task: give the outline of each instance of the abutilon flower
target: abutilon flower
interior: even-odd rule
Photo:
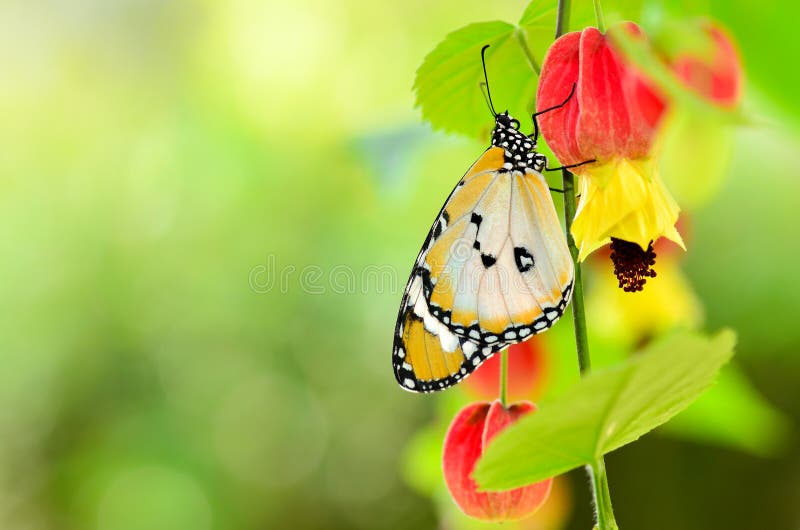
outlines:
[[[685,248],[675,225],[680,209],[660,177],[656,150],[657,132],[671,104],[648,79],[615,47],[613,35],[623,31],[636,40],[646,38],[634,23],[624,23],[603,34],[594,27],[564,35],[553,44],[544,60],[537,95],[537,108],[541,110],[563,102],[575,86],[575,92],[563,108],[542,114],[539,119],[543,135],[562,164],[569,165],[596,160],[573,169],[579,178],[580,198],[572,228],[581,261],[600,246],[611,243],[611,257],[620,288],[626,291],[641,291],[648,278],[654,277],[655,252],[652,245],[662,236]],[[696,53],[684,50],[670,55],[662,51],[660,58],[682,84],[705,99],[723,108],[731,108],[740,101],[742,71],[734,45],[722,29],[702,21],[699,28],[708,42],[706,49]]]
[[[738,120],[735,111],[742,98],[742,68],[735,45],[723,29],[706,20],[681,22],[680,26],[670,27],[664,30],[681,36],[671,38],[661,45],[657,41],[654,47],[654,60],[663,63],[660,71],[678,81],[671,85],[671,93],[674,97],[659,126],[658,141],[659,165],[664,181],[682,205],[690,208],[707,202],[717,191],[727,171],[734,145],[733,127]],[[681,97],[680,88],[686,93],[691,93],[698,97]]]
[[[592,27],[582,31],[565,34],[553,44],[544,60],[537,95],[537,108],[542,109],[556,105],[565,100],[574,86],[576,92],[563,108],[541,115],[540,124],[543,135],[562,164],[577,164],[591,159],[596,162],[574,168],[579,180],[580,199],[571,229],[582,260],[593,251],[610,241],[619,286],[627,291],[641,290],[647,278],[652,277],[655,257],[650,243],[664,236],[683,247],[683,242],[675,226],[680,209],[661,180],[652,150],[657,127],[667,103],[654,86],[616,50],[609,36]],[[636,38],[644,38],[638,26],[628,22],[614,31],[626,31]]]
[[[695,52],[683,50],[676,53],[662,52],[667,63],[678,78],[685,86],[705,99],[723,108],[734,108],[741,102],[743,72],[736,46],[723,28],[707,20],[697,22],[697,32],[705,38],[706,42],[705,48]]]
[[[476,462],[483,453],[489,442],[504,429],[524,416],[535,411],[535,404],[528,402],[521,402],[505,407],[499,401],[474,403],[467,406],[458,413],[451,424],[445,437],[443,451],[443,468],[446,485],[455,502],[465,514],[478,519],[497,522],[521,519],[534,513],[548,498],[553,480],[552,478],[533,484],[511,490],[495,492],[479,492],[472,476]]]

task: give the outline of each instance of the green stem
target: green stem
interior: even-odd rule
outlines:
[[[603,13],[601,4],[601,0],[593,0],[593,4],[595,15],[597,27],[601,32],[605,32],[605,21]]]
[[[540,73],[540,66],[534,57],[528,45],[526,37],[524,33],[521,28],[516,28],[514,35],[522,50],[531,68],[538,76]]]
[[[593,495],[599,530],[619,530],[614,518],[604,461],[601,456],[599,459],[587,468],[593,487]]]
[[[580,263],[578,259],[578,250],[571,232],[572,223],[576,210],[575,185],[573,174],[566,170],[562,170],[562,177],[564,194],[564,208],[567,239],[575,270],[575,275],[572,302],[572,310],[579,368],[582,376],[587,376],[591,369],[583,294],[583,289]],[[613,512],[604,461],[601,455],[594,463],[587,467],[591,480],[598,530],[618,530]],[[559,0],[556,27],[556,39],[568,31],[569,23],[570,0]],[[595,0],[596,12],[599,4]]]
[[[558,6],[555,38],[557,39],[568,31],[571,4],[571,0],[558,0]]]
[[[578,250],[571,232],[572,221],[575,215],[576,205],[574,175],[566,170],[562,170],[562,176],[564,195],[564,207],[568,247],[574,263],[575,275],[572,302],[572,311],[579,369],[582,376],[588,375],[591,369],[585,313],[581,269],[580,263],[578,259]],[[598,530],[617,530],[618,528],[614,517],[603,457],[602,456],[586,468],[591,480]]]
[[[575,185],[574,175],[567,170],[562,170],[562,176],[567,242],[574,265],[575,273],[572,302],[572,310],[579,368],[581,375],[587,375],[591,369],[591,362],[589,353],[588,338],[585,314],[581,267],[578,258],[579,252],[571,231],[572,222],[576,212]]]
[[[508,364],[508,349],[501,350],[500,357],[501,366],[500,369],[500,401],[504,408],[507,406],[507,396]]]

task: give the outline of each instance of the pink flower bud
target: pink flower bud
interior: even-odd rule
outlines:
[[[539,119],[542,132],[549,145],[562,164],[575,164],[595,159],[601,162],[614,158],[636,159],[644,157],[649,153],[657,126],[665,107],[665,101],[645,78],[614,46],[610,38],[595,28],[589,27],[580,32],[569,33],[558,39],[550,48],[543,63],[537,95],[537,109],[542,110],[559,104],[565,100],[575,85],[575,93],[563,108],[542,114]],[[631,22],[612,28],[612,31],[626,31],[635,38],[644,38],[640,28]]]
[[[688,87],[703,97],[723,107],[734,107],[740,102],[743,73],[738,53],[732,40],[723,29],[709,22],[705,21],[700,24],[699,30],[706,37],[708,46],[704,53],[695,54],[684,52],[668,58],[672,69],[680,80]]]
[[[504,521],[521,519],[534,513],[548,498],[553,478],[530,485],[510,490],[498,492],[479,492],[476,484],[471,475],[477,461],[490,441],[505,428],[523,416],[535,412],[535,404],[528,402],[520,402],[505,408],[498,400],[490,404],[485,402],[470,404],[458,413],[451,424],[445,437],[443,453],[443,471],[448,490],[456,503],[464,513],[472,517],[486,521]]]

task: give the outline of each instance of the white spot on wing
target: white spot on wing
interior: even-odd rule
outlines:
[[[439,337],[442,348],[445,352],[452,352],[456,350],[459,345],[459,341],[457,336],[449,331],[444,325],[440,325],[439,329],[440,333],[441,333]]]
[[[468,359],[472,357],[474,353],[478,350],[478,346],[474,343],[470,342],[466,342],[462,345],[462,349],[464,353],[464,354]]]

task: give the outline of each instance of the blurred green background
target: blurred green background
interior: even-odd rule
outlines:
[[[0,5],[0,240],[3,246],[0,276],[0,529],[423,529],[440,527],[441,510],[403,477],[406,446],[416,433],[439,418],[443,397],[411,395],[397,388],[389,365],[392,331],[404,281],[433,216],[462,173],[483,149],[482,143],[433,132],[420,121],[411,90],[415,69],[445,33],[474,21],[518,18],[525,1],[397,2],[255,1],[53,0],[41,2],[7,0]],[[728,177],[715,201],[693,215],[684,269],[704,308],[708,330],[731,325],[739,332],[738,364],[754,397],[740,406],[735,395],[722,400],[729,421],[722,428],[702,419],[678,436],[656,432],[606,460],[618,522],[627,529],[800,529],[800,455],[797,422],[800,417],[800,284],[797,280],[800,180],[798,39],[792,26],[800,11],[793,3],[719,0],[691,7],[720,19],[738,40],[748,76],[744,109],[752,120],[738,131]],[[581,472],[568,476],[573,508],[563,517],[564,528],[589,529],[588,489]],[[573,370],[569,323],[553,329],[553,362]],[[642,19],[681,4],[645,3]]]

